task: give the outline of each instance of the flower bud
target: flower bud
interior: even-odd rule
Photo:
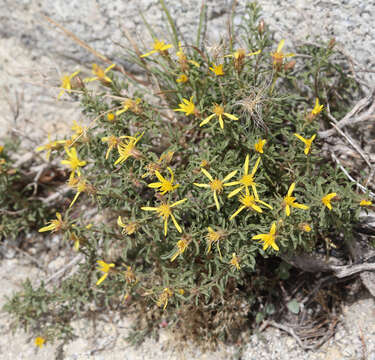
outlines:
[[[294,66],[295,66],[296,62],[295,60],[292,60],[284,64],[284,70],[286,71],[293,70]]]
[[[333,39],[330,39],[328,46],[328,49],[333,49],[333,46],[334,48],[336,42],[335,38],[331,38]]]
[[[264,32],[265,26],[265,23],[263,19],[261,19],[258,26],[258,32],[261,36]]]

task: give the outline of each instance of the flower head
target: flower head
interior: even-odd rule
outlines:
[[[230,119],[233,120],[238,120],[238,118],[234,115],[227,113],[224,112],[224,107],[221,106],[217,104],[215,104],[213,110],[213,114],[212,114],[203,120],[200,124],[200,126],[202,126],[208,123],[213,117],[217,116],[219,120],[219,122],[221,129],[224,129],[224,125],[223,116],[225,116]]]
[[[188,79],[187,75],[183,74],[181,74],[176,80],[177,83],[185,83],[189,80]]]
[[[359,205],[362,206],[370,206],[372,205],[372,201],[364,199],[361,200]]]
[[[321,199],[321,200],[324,205],[330,210],[332,210],[331,200],[336,197],[337,194],[335,193],[330,193],[326,195]]]
[[[168,288],[164,288],[163,292],[160,295],[156,303],[158,307],[162,307],[163,305],[163,310],[165,310],[168,304],[168,302],[169,298],[173,296],[173,292]]]
[[[287,195],[284,197],[283,204],[285,207],[285,211],[287,216],[291,215],[290,214],[290,207],[298,208],[301,209],[305,210],[309,209],[309,207],[305,205],[301,204],[295,202],[296,198],[291,196],[293,192],[295,187],[295,183],[292,183],[289,188]]]
[[[190,240],[187,236],[183,236],[177,243],[176,246],[177,248],[175,252],[172,256],[170,260],[172,263],[178,256],[183,254],[187,248],[189,244]]]
[[[246,54],[246,51],[244,49],[240,48],[233,53],[225,56],[226,57],[234,57],[235,60],[243,59],[244,57],[249,56],[253,56],[258,54],[262,51],[260,50]]]
[[[195,106],[193,102],[192,103],[193,96],[189,99],[191,100],[188,100],[184,98],[182,99],[182,103],[179,104],[179,108],[175,109],[174,110],[174,111],[179,112],[183,112],[188,116],[195,113]]]
[[[227,233],[223,230],[219,230],[215,231],[210,227],[207,228],[208,232],[208,233],[206,237],[208,242],[207,251],[206,253],[209,254],[211,250],[212,244],[215,243],[217,244],[217,248],[221,259],[222,257],[220,247],[220,240],[227,236]]]
[[[232,255],[232,259],[230,261],[230,265],[231,265],[237,269],[238,270],[240,270],[239,260],[237,256],[236,257],[236,253],[233,253]]]
[[[224,184],[228,181],[237,173],[237,170],[232,171],[231,173],[226,176],[223,180],[221,180],[217,178],[214,179],[208,171],[203,168],[201,168],[201,170],[205,176],[210,180],[209,184],[194,183],[194,185],[200,187],[209,188],[213,193],[214,200],[218,211],[219,209],[220,211],[220,207],[218,199],[217,194],[219,194],[223,191],[224,187],[225,186],[229,186],[228,184]]]
[[[71,92],[72,87],[71,83],[72,79],[81,71],[77,71],[69,75],[64,75],[61,79],[61,86],[60,86],[62,89],[59,94],[58,96],[58,100],[66,91],[69,93]]]
[[[77,192],[71,203],[69,207],[72,207],[75,202],[80,194],[83,192],[91,193],[95,193],[95,188],[84,179],[80,177],[77,178],[70,178],[68,182],[68,185],[73,188],[76,189]]]
[[[45,343],[46,339],[42,337],[38,336],[39,337],[36,337],[34,342],[36,347],[42,348]]]
[[[244,167],[244,174],[241,178],[240,180],[232,182],[227,184],[227,186],[230,186],[239,185],[239,187],[231,192],[228,196],[229,199],[238,193],[243,189],[245,189],[246,194],[250,194],[249,189],[250,186],[251,188],[255,199],[259,200],[259,197],[256,188],[256,184],[254,181],[254,177],[259,165],[260,161],[260,156],[257,160],[250,174],[248,173],[249,169],[249,155],[247,155],[245,160]]]
[[[165,179],[160,173],[159,171],[155,170],[155,174],[159,181],[159,182],[152,183],[148,185],[151,188],[160,188],[159,190],[163,196],[166,192],[171,192],[173,191],[179,187],[179,184],[177,184],[173,185],[174,177],[173,170],[169,167],[167,167],[168,171],[170,172],[171,178],[170,180]]]
[[[123,264],[126,268],[126,269],[123,273],[125,279],[128,284],[137,283],[137,279],[136,276],[133,271],[131,267],[132,266],[127,266],[124,264]]]
[[[138,222],[130,222],[126,224],[122,222],[121,216],[119,216],[117,222],[118,225],[123,228],[122,233],[124,234],[130,235],[136,232],[139,226]]]
[[[209,67],[210,70],[217,76],[223,76],[224,74],[223,68],[223,64],[217,65],[213,64],[213,67]]]
[[[106,74],[114,67],[117,65],[113,64],[108,67],[104,70],[99,66],[97,64],[93,64],[92,67],[92,72],[95,76],[96,77],[88,78],[84,79],[85,82],[90,82],[98,80],[105,84],[111,83],[112,81]]]
[[[101,260],[98,260],[97,263],[100,266],[96,269],[104,273],[100,279],[96,282],[96,285],[99,285],[105,280],[109,273],[111,269],[115,267],[115,264],[111,263],[109,264]]]
[[[263,154],[264,153],[263,148],[267,141],[264,139],[259,139],[257,143],[254,144],[254,148],[256,152]]]
[[[160,41],[156,39],[154,42],[153,48],[154,49],[149,52],[142,55],[139,57],[147,57],[155,53],[158,53],[164,55],[168,49],[172,47],[172,45],[170,44],[165,44],[164,41]]]
[[[156,207],[142,207],[141,209],[145,211],[154,211],[158,213],[158,215],[162,217],[164,221],[164,234],[166,237],[167,233],[167,228],[168,218],[171,217],[174,224],[178,232],[182,233],[182,230],[172,213],[172,208],[181,204],[187,200],[186,198],[181,200],[180,200],[170,205],[167,203],[162,203],[160,206]]]
[[[62,217],[60,213],[58,212],[56,212],[56,219],[49,221],[50,225],[48,225],[39,229],[38,231],[40,232],[53,231],[51,232],[59,231],[65,224],[65,223],[62,219]]]
[[[273,53],[271,53],[271,55],[273,59],[273,63],[274,67],[279,67],[282,65],[284,58],[295,56],[296,55],[292,53],[284,54],[282,51],[282,49],[284,45],[285,41],[283,38],[279,43],[277,49],[277,51]]]
[[[47,144],[40,146],[36,148],[36,151],[42,151],[47,150],[46,157],[47,160],[49,160],[50,155],[52,151],[60,148],[65,144],[65,140],[59,140],[51,141],[50,133],[49,135],[48,133],[48,138],[49,142]]]
[[[137,143],[142,137],[144,133],[144,131],[142,134],[137,137],[126,136],[124,137],[128,139],[128,141],[127,145],[121,142],[118,146],[119,157],[115,162],[114,164],[117,165],[118,163],[122,163],[126,161],[130,156],[137,158],[141,157],[141,155],[137,149],[136,150],[135,146]]]
[[[179,51],[176,52],[177,57],[181,67],[182,72],[183,71],[187,71],[189,68],[189,63],[195,66],[196,67],[200,67],[199,63],[193,60],[188,60],[185,54],[182,49],[181,42],[179,42]]]
[[[70,149],[67,147],[65,147],[65,151],[67,154],[69,159],[67,160],[62,160],[60,164],[67,165],[71,168],[71,172],[70,179],[71,177],[72,179],[77,171],[78,176],[82,176],[79,168],[84,166],[86,165],[86,161],[82,161],[78,159],[77,152],[75,148],[74,147]]]
[[[312,115],[315,116],[319,114],[323,109],[323,105],[321,105],[319,104],[319,100],[320,99],[316,98],[315,105],[311,112]]]
[[[110,111],[107,115],[107,120],[111,122],[113,122],[115,119],[115,114],[111,112]]]
[[[239,208],[230,218],[231,221],[235,216],[236,216],[243,210],[247,208],[247,209],[251,209],[259,213],[262,213],[263,211],[257,203],[261,204],[267,207],[272,210],[274,208],[268,204],[260,200],[255,198],[253,195],[247,194],[242,194],[239,199],[240,203],[242,204]]]
[[[312,230],[311,226],[307,223],[301,223],[300,225],[299,223],[299,227],[302,231],[306,232],[310,232]]]
[[[123,108],[117,111],[116,112],[116,116],[118,116],[125,112],[129,110],[136,114],[138,114],[142,113],[142,110],[140,106],[138,105],[141,103],[141,99],[140,98],[136,98],[135,100],[128,98],[123,103]]]
[[[316,136],[316,134],[313,135],[310,139],[306,139],[304,138],[300,135],[296,133],[294,135],[305,144],[305,147],[304,152],[307,156],[310,151],[312,143]]]
[[[111,135],[107,137],[102,137],[101,140],[103,142],[107,142],[108,144],[108,148],[106,154],[105,159],[108,159],[110,153],[114,147],[117,147],[117,149],[122,142],[122,139],[127,138],[127,136],[123,136],[117,137],[113,135]]]
[[[245,57],[247,56],[251,56],[259,54],[262,51],[260,50],[246,54],[246,52],[244,49],[240,48],[233,53],[225,56],[226,57],[233,57],[234,59],[234,63],[235,69],[239,72],[242,70],[244,62]]]
[[[78,124],[74,119],[73,124],[70,129],[74,131],[74,134],[72,136],[72,140],[74,140],[80,136],[81,136],[87,132],[87,128]]]
[[[270,245],[274,250],[279,251],[279,247],[277,245],[275,241],[276,237],[276,223],[274,222],[271,227],[270,232],[266,234],[259,234],[252,237],[253,240],[258,240],[263,241],[263,250],[266,250]]]
[[[76,233],[71,233],[70,238],[70,240],[74,242],[74,251],[78,251],[79,250],[80,244],[83,240],[84,239],[79,238]]]

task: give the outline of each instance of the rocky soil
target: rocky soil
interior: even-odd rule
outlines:
[[[73,121],[81,119],[78,104],[64,100],[56,101],[61,74],[80,70],[89,74],[92,62],[97,61],[90,53],[81,48],[61,31],[46,20],[46,15],[59,23],[115,62],[126,66],[121,57],[121,45],[127,45],[122,31],[124,26],[135,36],[145,49],[149,48],[150,40],[145,33],[140,13],[141,9],[147,21],[161,31],[165,31],[165,20],[156,0],[114,0],[110,1],[98,0],[0,0],[0,131],[0,137],[11,131],[19,136],[26,148],[32,148],[44,141],[48,133],[65,135]],[[309,41],[316,41],[316,36],[327,40],[335,36],[340,48],[352,58],[356,69],[371,69],[373,73],[357,72],[365,81],[375,84],[375,31],[372,20],[375,16],[375,3],[371,1],[353,0],[332,0],[328,1],[312,0],[261,0],[265,21],[276,33],[276,41],[285,37],[288,48],[309,36]],[[277,329],[269,328],[259,335],[252,335],[241,359],[249,360],[289,359],[349,359],[355,360],[362,359],[375,360],[375,312],[374,299],[365,292],[361,292],[353,303],[344,305],[342,318],[335,336],[319,350],[306,352],[299,347],[294,338]],[[190,344],[175,349],[172,336],[163,330],[158,342],[149,339],[139,348],[132,348],[124,339],[131,324],[131,319],[118,319],[115,314],[105,314],[95,321],[80,321],[75,325],[80,338],[64,348],[63,359],[75,360],[82,359],[130,359],[228,359],[236,356],[238,348],[224,346],[216,353],[201,353]],[[58,350],[56,345],[48,345],[38,352],[29,337],[20,331],[13,335],[9,330],[9,320],[3,312],[0,316],[0,359],[53,359]],[[2,295],[9,295],[18,288],[21,281],[29,277],[35,282],[48,275],[40,269],[25,255],[8,252],[5,259],[0,260],[1,285]],[[171,12],[189,41],[198,17],[200,0],[167,1]],[[211,40],[216,41],[225,30],[228,10],[233,2],[225,0],[207,0]],[[67,258],[58,259],[48,265],[47,257],[43,266],[48,273],[55,273]],[[242,0],[238,2],[242,7],[246,0]]]

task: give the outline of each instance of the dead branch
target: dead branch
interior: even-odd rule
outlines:
[[[78,254],[78,255],[71,260],[71,261],[58,271],[52,275],[48,278],[46,280],[44,283],[46,285],[50,282],[58,279],[69,269],[77,264],[82,260],[83,260],[83,254]]]
[[[367,187],[362,185],[352,177],[342,165],[339,160],[334,153],[333,151],[331,154],[332,159],[338,164],[340,168],[348,179],[357,185],[357,187],[363,191],[364,193],[368,193],[369,196],[373,198],[375,198],[375,193],[368,191]]]
[[[336,277],[341,278],[343,278],[351,276],[365,271],[375,271],[375,263],[364,263],[362,264],[353,265],[339,266],[331,266],[331,268],[334,272]]]
[[[370,120],[375,118],[375,88],[373,88],[369,95],[357,102],[354,106],[351,111],[350,111],[339,121],[334,119],[336,123],[336,127],[332,129],[327,130],[318,132],[319,136],[323,139],[333,135],[340,129],[345,126],[350,125],[364,121]],[[357,116],[365,107],[369,107],[366,111],[358,116]],[[330,118],[333,120],[333,116],[328,112]]]

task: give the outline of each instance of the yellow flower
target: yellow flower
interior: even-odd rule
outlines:
[[[170,44],[166,44],[162,41],[160,41],[156,39],[154,42],[153,48],[154,49],[149,52],[140,56],[141,58],[146,57],[151,55],[155,53],[164,54],[165,54],[166,50],[167,50],[173,46]]]
[[[174,151],[169,151],[167,152],[162,154],[159,159],[158,162],[159,164],[163,162],[166,162],[164,163],[169,164],[172,160],[174,153]]]
[[[116,112],[116,116],[118,116],[125,112],[129,110],[133,112],[133,113],[140,114],[142,111],[139,105],[141,103],[141,99],[140,98],[136,98],[135,100],[128,98],[123,103],[123,108],[117,111]]]
[[[96,269],[104,273],[100,279],[96,282],[96,285],[100,285],[107,277],[111,269],[115,267],[115,264],[112,263],[108,264],[105,262],[101,260],[98,260],[97,263],[100,266]]]
[[[162,293],[159,297],[156,303],[158,307],[162,307],[163,305],[163,310],[165,310],[167,306],[169,298],[173,296],[173,292],[168,288],[164,288],[163,292]]]
[[[71,203],[69,207],[72,207],[75,202],[79,196],[82,192],[86,192],[93,193],[94,189],[92,185],[88,183],[87,182],[86,180],[80,177],[78,178],[70,178],[68,182],[68,185],[73,188],[77,190],[77,192]]]
[[[58,99],[67,91],[68,93],[72,92],[70,91],[72,87],[71,84],[71,80],[81,71],[77,71],[70,75],[64,75],[61,79],[61,86],[59,86],[63,89],[59,92]]]
[[[180,255],[184,253],[188,246],[190,241],[188,237],[182,237],[181,240],[178,241],[176,245],[177,248],[175,253],[172,256],[170,260],[172,262]]]
[[[72,130],[74,131],[72,138],[74,140],[78,137],[86,133],[87,129],[87,128],[80,125],[74,119],[71,129]]]
[[[0,145],[0,152],[1,154],[4,148],[4,146]]]
[[[56,219],[49,221],[50,225],[48,225],[39,229],[38,231],[40,232],[53,231],[51,232],[59,231],[65,224],[60,213],[58,212],[56,212]]]
[[[70,149],[67,147],[65,147],[65,150],[69,158],[68,160],[63,160],[62,159],[61,164],[70,166],[71,170],[70,179],[71,177],[72,179],[77,171],[78,176],[82,176],[79,168],[86,165],[86,161],[82,161],[78,159],[76,150],[74,147]]]
[[[226,176],[223,180],[213,178],[208,171],[203,168],[201,168],[201,170],[206,177],[210,180],[210,183],[208,184],[194,183],[194,185],[199,187],[210,188],[213,193],[214,200],[218,211],[219,210],[220,210],[219,200],[218,202],[217,194],[219,194],[223,191],[223,187],[225,186],[229,186],[228,184],[224,184],[228,181],[234,176],[236,175],[237,171],[237,170],[232,171],[231,173]]]
[[[42,348],[45,343],[46,339],[42,337],[36,337],[34,342],[36,347]]]
[[[181,44],[181,42],[179,42],[179,51],[176,52],[177,57],[181,67],[182,71],[185,71],[189,69],[188,62],[196,67],[200,67],[199,63],[193,60],[188,60],[182,49]]]
[[[302,230],[306,232],[310,232],[312,230],[311,226],[307,223],[301,223],[300,225],[299,223],[299,228]]]
[[[236,189],[234,190],[228,195],[228,199],[239,193],[244,187],[245,189],[246,194],[249,194],[249,187],[251,186],[253,193],[254,196],[256,200],[260,200],[256,189],[256,184],[254,181],[254,176],[256,172],[259,165],[260,160],[260,156],[257,160],[250,174],[248,174],[249,166],[249,155],[247,155],[245,160],[244,167],[244,174],[240,180],[229,183],[228,182],[227,186],[241,185]]]
[[[289,188],[287,195],[284,197],[283,204],[285,207],[285,211],[287,216],[291,215],[290,214],[290,207],[298,208],[301,209],[305,210],[309,209],[309,207],[305,205],[301,204],[295,202],[296,198],[291,196],[293,191],[294,191],[295,185],[295,183],[292,183]]]
[[[259,234],[252,237],[253,240],[259,240],[264,242],[263,246],[263,250],[266,250],[270,245],[274,250],[279,251],[279,248],[275,242],[276,236],[276,223],[274,222],[271,227],[270,232],[266,234]]]
[[[188,81],[188,77],[184,74],[181,74],[176,80],[177,83],[186,83]]]
[[[239,260],[237,256],[236,257],[236,253],[233,253],[232,255],[232,259],[230,261],[230,265],[231,265],[237,269],[238,270],[240,270]]]
[[[136,283],[138,282],[134,273],[131,267],[132,266],[127,266],[124,264],[122,265],[126,266],[126,270],[124,271],[124,275],[125,279],[128,284]]]
[[[266,143],[266,140],[264,139],[259,139],[259,141],[255,144],[254,145],[255,151],[262,154],[264,153],[263,148]]]
[[[181,204],[187,200],[186,198],[181,200],[180,200],[170,205],[167,203],[162,203],[160,206],[156,207],[142,207],[141,209],[145,211],[153,211],[157,212],[159,216],[163,217],[164,221],[164,234],[166,237],[167,233],[167,228],[168,218],[171,217],[174,224],[178,232],[182,233],[182,229],[181,228],[177,222],[172,212],[171,208],[172,208]]]
[[[174,185],[173,186],[174,176],[173,172],[170,167],[167,167],[168,171],[170,172],[171,178],[170,180],[165,179],[160,173],[159,171],[155,170],[155,174],[159,181],[159,182],[152,183],[148,185],[151,188],[160,188],[159,192],[160,191],[162,195],[163,195],[168,192],[172,192],[173,191],[179,187],[179,183]]]
[[[253,52],[246,54],[246,53],[244,49],[241,48],[237,50],[232,54],[227,55],[224,57],[234,57],[236,61],[237,60],[241,59],[247,56],[251,56],[259,54],[261,51],[262,50],[255,51],[257,52]]]
[[[222,256],[220,248],[220,240],[228,235],[227,234],[224,230],[219,230],[215,231],[210,227],[207,228],[208,232],[208,233],[206,237],[208,241],[207,252],[205,253],[209,254],[211,250],[212,244],[216,242],[220,258],[222,259]]]
[[[217,65],[213,64],[213,67],[209,67],[209,68],[216,76],[220,76],[224,75],[223,68],[223,64]]]
[[[76,252],[78,251],[80,246],[80,242],[83,241],[74,233],[73,232],[70,236],[70,241],[71,239],[74,243],[74,247],[73,247]]]
[[[208,123],[213,117],[217,116],[219,120],[219,122],[221,129],[224,129],[224,126],[223,115],[233,120],[238,120],[238,118],[234,115],[227,113],[224,112],[224,107],[221,106],[217,104],[215,104],[213,110],[213,114],[212,114],[203,120],[200,124],[200,126],[202,126]]]
[[[362,206],[370,206],[372,205],[372,201],[371,201],[364,199],[362,200],[361,200],[359,205]]]
[[[117,147],[117,149],[122,142],[121,139],[125,138],[129,138],[126,136],[122,136],[118,137],[111,135],[110,136],[101,138],[102,143],[103,142],[107,142],[108,144],[108,149],[106,153],[105,159],[108,159],[110,153],[114,147]]]
[[[111,122],[115,120],[115,114],[110,112],[110,113],[107,114],[107,120]]]
[[[300,135],[295,133],[294,135],[305,144],[305,148],[304,151],[305,155],[309,155],[307,154],[311,151],[310,150],[312,143],[316,136],[316,134],[313,135],[310,139],[306,139],[304,138]]]
[[[122,216],[119,216],[117,222],[118,225],[123,228],[122,232],[123,234],[125,233],[128,235],[130,235],[136,232],[139,226],[140,225],[136,222],[131,222],[127,224],[123,223],[121,217]]]
[[[283,38],[279,43],[278,46],[277,51],[273,53],[271,53],[271,55],[273,59],[273,65],[276,66],[281,66],[284,58],[289,57],[295,56],[296,55],[292,53],[284,54],[282,51],[282,49],[284,45],[285,41]]]
[[[319,104],[319,100],[317,97],[316,100],[315,105],[311,112],[312,115],[315,116],[319,114],[323,109],[323,105],[321,105]]]
[[[174,110],[174,111],[179,112],[183,112],[188,116],[195,113],[195,106],[193,102],[192,103],[193,96],[189,99],[191,100],[188,100],[184,98],[181,100],[184,102],[179,104],[179,108],[175,109]]]
[[[118,146],[119,157],[115,162],[114,164],[117,165],[118,163],[122,163],[126,161],[130,156],[132,156],[138,159],[141,155],[137,149],[134,148],[137,143],[142,137],[144,133],[144,131],[140,136],[136,137],[126,136],[127,140],[128,138],[129,140],[127,144],[121,143]]]
[[[326,195],[321,199],[321,200],[324,205],[330,210],[332,210],[332,206],[331,203],[330,203],[333,198],[336,197],[337,194],[335,193],[330,193]]]
[[[93,64],[92,67],[92,72],[95,76],[96,77],[88,78],[84,79],[85,82],[90,82],[98,80],[104,83],[111,83],[112,81],[106,74],[114,67],[117,65],[113,64],[108,67],[104,70],[99,66],[97,64]]]
[[[47,150],[46,157],[46,158],[48,161],[52,150],[58,149],[64,145],[65,144],[65,140],[61,140],[51,141],[50,134],[48,134],[48,138],[49,142],[46,144],[42,146],[37,147],[36,150],[37,152]]]
[[[263,205],[267,207],[272,210],[274,208],[268,204],[258,199],[254,198],[254,196],[249,194],[245,194],[245,195],[242,194],[239,199],[240,203],[242,204],[239,208],[230,218],[231,221],[235,216],[236,216],[243,210],[246,208],[248,209],[252,209],[260,213],[264,212],[263,211],[257,204],[258,203]]]

